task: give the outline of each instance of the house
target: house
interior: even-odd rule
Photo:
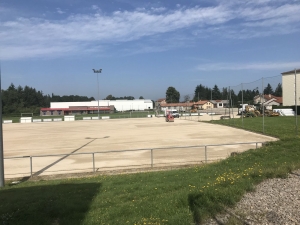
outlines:
[[[213,103],[213,108],[228,108],[229,106],[229,100],[210,100],[211,103]]]
[[[201,100],[195,103],[194,104],[197,109],[202,110],[210,109],[214,107],[214,104],[211,102],[207,100]]]
[[[285,106],[292,106],[298,104],[296,105],[300,105],[300,69],[296,69],[298,70],[294,70],[281,73],[282,75],[282,97],[283,95],[282,101],[282,105]],[[297,93],[297,97],[296,95]]]
[[[270,94],[264,94],[266,95],[261,96],[263,95],[256,95],[253,100],[254,100],[254,104],[259,104],[264,103],[265,106],[273,106],[273,105],[277,106],[281,106],[282,104],[282,97],[278,97]]]
[[[184,103],[161,103],[160,106],[161,110],[164,111],[167,109],[174,109],[179,111],[180,112],[185,112],[190,110],[194,108],[195,103],[193,102],[188,102]]]
[[[166,98],[161,98],[156,101],[155,102],[155,106],[156,110],[158,107],[159,109],[161,104],[165,104],[166,102]]]

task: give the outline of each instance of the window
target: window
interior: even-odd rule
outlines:
[[[222,106],[222,103],[219,103],[219,106]]]
[[[51,115],[53,115],[53,111],[51,111]]]
[[[46,111],[42,111],[43,115],[46,115]]]
[[[58,115],[61,115],[61,110],[58,110]]]

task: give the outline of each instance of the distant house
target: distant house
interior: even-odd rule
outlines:
[[[164,111],[167,109],[174,109],[179,111],[180,112],[185,112],[190,110],[194,108],[195,103],[193,102],[188,102],[184,103],[161,103],[160,106],[161,110]]]
[[[210,100],[211,103],[213,103],[213,107],[216,108],[228,108],[229,104],[229,100]]]
[[[278,97],[273,95],[268,94],[270,95],[259,95],[255,96],[253,100],[254,100],[254,104],[259,104],[264,103],[265,106],[273,106],[271,105],[281,106],[282,104],[282,97]]]
[[[202,110],[210,109],[214,107],[214,104],[211,102],[207,100],[201,100],[195,103],[194,104],[197,109]]]
[[[155,106],[156,110],[158,108],[160,108],[161,104],[165,104],[166,102],[166,98],[161,98],[155,101]]]

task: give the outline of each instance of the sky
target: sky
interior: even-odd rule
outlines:
[[[32,87],[46,94],[67,95],[78,95],[97,98],[99,86],[99,98],[103,99],[110,94],[116,97],[131,96],[155,100],[165,97],[166,91],[170,85],[180,92],[181,97],[193,94],[197,85],[201,84],[212,88],[215,84],[220,88],[251,82],[266,77],[279,76],[284,72],[300,68],[300,0],[171,0],[152,1],[138,0],[25,0],[0,0],[0,39],[1,83],[2,89],[7,89],[10,84]],[[103,69],[98,75],[91,69]]]

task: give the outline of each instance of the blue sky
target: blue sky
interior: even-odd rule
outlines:
[[[98,1],[94,0],[0,0],[0,53],[2,73],[2,89],[6,89],[11,83],[23,86],[27,85],[43,91],[45,94],[94,96],[97,100],[97,76],[91,69],[102,69],[99,79],[100,99],[110,94],[117,97],[130,95],[136,98],[140,96],[154,100],[164,97],[168,86],[174,86],[182,96],[193,93],[198,83],[212,88],[216,84],[221,88],[249,82],[265,77],[277,76],[281,73],[300,67],[300,0],[203,0],[175,1],[163,0],[159,1],[127,0]]]

